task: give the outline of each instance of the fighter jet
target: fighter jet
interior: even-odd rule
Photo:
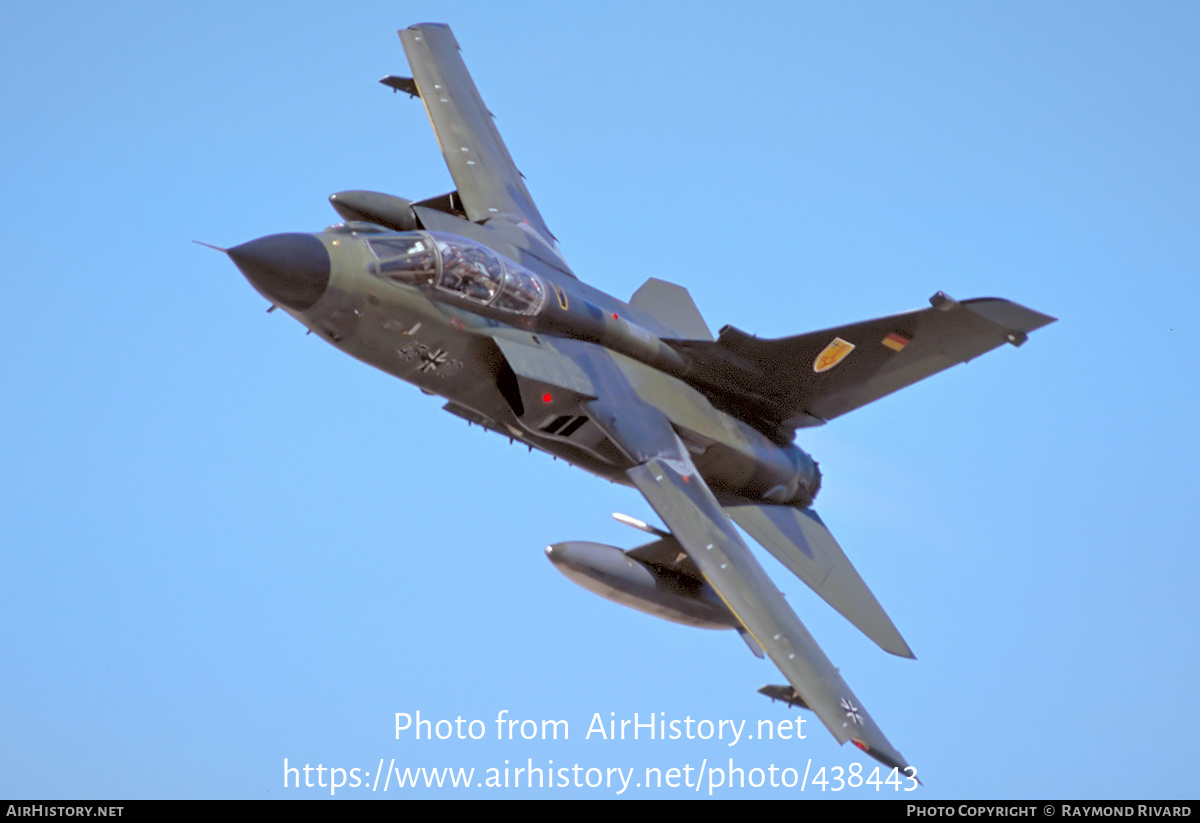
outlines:
[[[290,233],[261,237],[226,251],[247,279],[271,304],[352,357],[446,399],[445,411],[642,493],[666,528],[622,518],[654,539],[629,551],[585,541],[555,543],[545,551],[567,578],[619,603],[686,625],[737,630],[755,655],[770,657],[790,684],[764,687],[764,694],[813,711],[840,744],[849,741],[904,777],[915,776],[783,598],[735,528],[736,523],[885,651],[909,658],[912,651],[812,507],[822,480],[816,461],[793,442],[798,429],[816,426],[1005,343],[1019,345],[1053,318],[1000,298],[956,301],[939,291],[928,308],[779,339],[762,339],[728,325],[715,338],[687,291],[679,285],[651,278],[624,302],[578,280],[558,249],[470,76],[449,26],[424,23],[398,32],[413,76],[387,76],[380,82],[422,101],[456,187],[453,192],[418,201],[370,191],[338,191],[329,201],[345,221],[316,233]]]

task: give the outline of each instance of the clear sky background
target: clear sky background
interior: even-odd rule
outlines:
[[[1200,8],[1194,3],[18,3],[5,10],[6,47],[0,51],[6,353],[0,366],[0,797],[329,797],[329,789],[283,789],[284,763],[368,772],[371,783],[381,760],[403,767],[790,768],[831,779],[820,789],[716,790],[717,797],[897,797],[890,787],[833,791],[833,769],[875,764],[852,747],[839,747],[814,717],[768,701],[754,692],[783,678],[733,635],[679,627],[605,601],[560,576],[542,547],[567,538],[634,546],[640,535],[610,520],[610,512],[655,519],[634,491],[614,486],[461,422],[439,410],[441,402],[339,353],[266,304],[223,256],[192,243],[230,245],[280,231],[316,231],[337,220],[325,197],[345,188],[382,190],[419,200],[452,187],[420,103],[374,81],[408,69],[395,30],[420,21],[451,23],[471,70],[567,259],[585,281],[627,298],[650,275],[686,285],[710,323],[781,336],[925,306],[935,291],[958,297],[1004,296],[1061,319],[1018,349],[1006,347],[815,430],[798,442],[821,462],[826,484],[816,506],[919,657],[915,662],[887,656],[761,551],[766,569],[925,786],[903,796],[956,798],[1197,798],[1199,765]],[[594,715],[758,722],[808,717],[805,740],[603,740],[584,736]],[[483,740],[394,739],[395,712],[485,722]],[[495,718],[567,720],[570,740],[497,741]],[[437,796],[614,797],[609,787],[428,793]],[[697,796],[693,788],[633,788],[626,795]],[[347,787],[337,797],[403,797]]]

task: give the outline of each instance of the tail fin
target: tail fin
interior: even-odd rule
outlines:
[[[708,341],[713,340],[711,332],[687,290],[681,286],[655,278],[650,278],[634,293],[629,302],[630,305],[650,315],[673,331],[678,338]]]
[[[734,394],[739,384],[755,394],[753,401],[784,428],[796,428],[823,423],[948,368],[992,350],[1006,342],[1020,346],[1031,332],[1052,322],[1056,319],[1003,299],[983,298],[958,302],[940,292],[930,299],[932,308],[774,340],[759,339],[727,325],[716,342],[694,341],[670,341],[674,347],[691,355],[697,379]]]

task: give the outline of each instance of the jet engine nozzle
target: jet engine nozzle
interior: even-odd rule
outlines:
[[[301,233],[284,233],[259,238],[230,249],[226,252],[255,289],[273,303],[299,311],[306,310],[315,304],[325,292],[331,276],[331,263],[328,251],[320,239],[313,235]]]

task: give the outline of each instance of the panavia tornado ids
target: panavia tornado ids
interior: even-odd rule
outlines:
[[[825,422],[1005,343],[1019,345],[1053,318],[1000,298],[956,301],[939,291],[929,308],[780,339],[761,339],[728,325],[715,338],[684,287],[651,278],[625,302],[581,282],[565,261],[483,103],[448,26],[424,23],[399,32],[413,77],[387,76],[381,82],[424,103],[456,189],[419,202],[370,191],[343,191],[329,198],[345,221],[320,232],[265,236],[226,251],[243,274],[265,298],[341,351],[447,400],[446,411],[642,493],[666,528],[622,518],[654,538],[628,551],[591,542],[558,542],[545,551],[566,577],[611,600],[687,626],[734,629],[756,655],[770,657],[790,684],[764,687],[763,693],[813,711],[841,744],[850,741],[887,766],[914,775],[778,591],[735,528],[736,523],[885,651],[912,658],[911,650],[812,507],[822,479],[816,461],[793,442],[796,430]]]

